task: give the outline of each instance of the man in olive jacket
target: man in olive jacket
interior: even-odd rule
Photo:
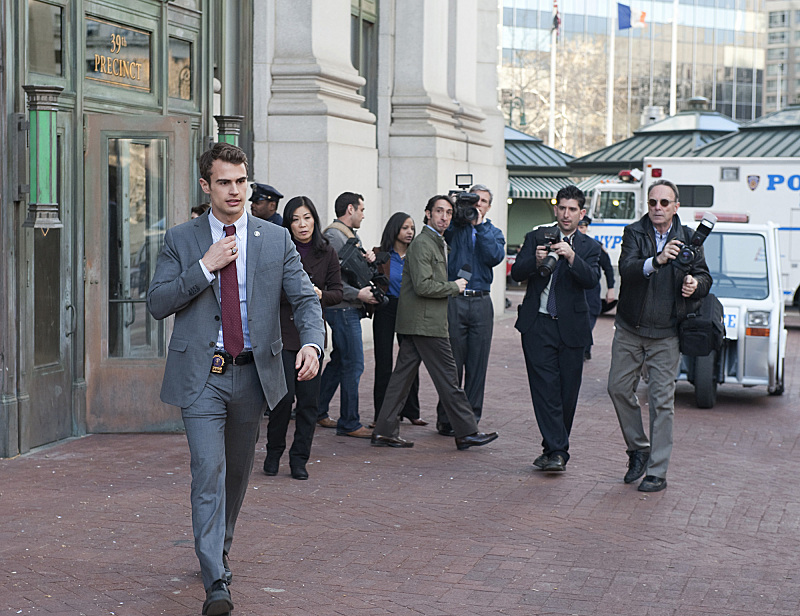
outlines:
[[[424,362],[438,393],[448,419],[454,430],[456,446],[460,450],[487,444],[497,438],[497,432],[487,434],[479,433],[473,412],[463,389],[459,388],[456,367],[450,344],[447,316],[448,298],[463,291],[468,281],[462,278],[448,282],[447,263],[447,248],[443,235],[452,218],[453,206],[451,199],[444,195],[435,195],[426,204],[426,224],[408,248],[399,299],[395,332],[403,335],[396,364],[390,379],[371,440],[373,446],[412,447],[414,443],[399,437],[399,416],[419,367],[420,362]]]

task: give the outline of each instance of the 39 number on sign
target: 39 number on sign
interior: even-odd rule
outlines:
[[[120,53],[122,47],[126,47],[127,43],[125,37],[118,34],[111,33],[111,53]]]

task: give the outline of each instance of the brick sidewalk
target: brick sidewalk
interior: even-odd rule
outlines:
[[[496,323],[482,428],[500,431],[501,439],[486,447],[461,452],[433,430],[435,395],[423,370],[421,397],[428,428],[403,424],[401,434],[417,442],[413,450],[377,449],[362,440],[336,436],[333,430],[317,430],[307,482],[291,480],[286,455],[278,477],[262,475],[263,437],[232,551],[234,615],[529,615],[538,614],[618,616],[773,615],[800,615],[800,511],[798,437],[798,360],[787,359],[787,393],[770,398],[762,388],[722,387],[714,410],[696,410],[690,385],[679,384],[676,406],[675,443],[667,491],[647,496],[621,481],[627,459],[615,415],[605,390],[613,320],[601,317],[596,328],[595,360],[587,362],[567,473],[552,477],[532,469],[531,462],[540,450],[518,335],[510,313]],[[191,536],[188,451],[183,435],[93,435],[0,463],[0,614],[109,615],[199,615],[204,596]],[[372,364],[370,351],[361,389],[365,420],[371,419]],[[800,344],[800,331],[790,331],[790,350]]]

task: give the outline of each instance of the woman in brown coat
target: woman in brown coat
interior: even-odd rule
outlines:
[[[310,452],[317,416],[320,385],[320,374],[308,381],[296,381],[295,357],[300,348],[300,338],[293,321],[292,309],[286,297],[282,295],[280,307],[280,317],[283,346],[282,356],[287,383],[288,393],[270,413],[267,434],[267,454],[264,464],[264,473],[271,476],[277,475],[280,459],[286,447],[286,437],[293,399],[297,398],[294,439],[289,454],[291,474],[293,478],[301,480],[309,479],[306,467]],[[288,200],[283,213],[283,224],[289,231],[299,254],[304,269],[308,274],[323,307],[334,305],[342,301],[342,286],[338,256],[322,234],[318,213],[312,201],[308,197],[299,196]]]

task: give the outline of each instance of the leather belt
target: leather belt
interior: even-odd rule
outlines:
[[[479,290],[465,289],[462,294],[467,297],[474,296],[481,297],[490,295],[490,291]]]
[[[226,365],[244,365],[254,362],[253,351],[243,351],[234,359],[230,354],[223,350],[216,350],[214,354],[219,355],[224,359]]]
[[[549,313],[545,312],[538,312],[538,316],[548,318],[546,319],[554,320],[558,320],[558,317],[551,316]]]

